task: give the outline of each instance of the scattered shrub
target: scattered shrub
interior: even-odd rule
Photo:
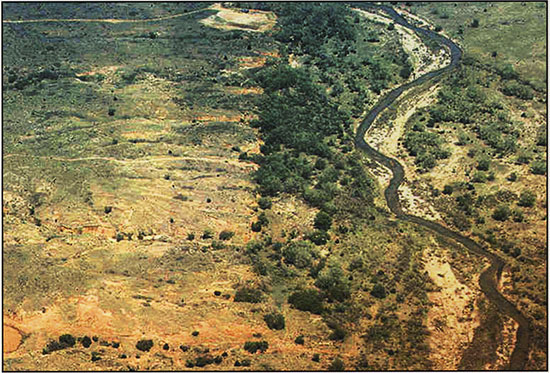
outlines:
[[[303,335],[298,335],[300,336],[296,337],[295,342],[294,340],[295,343],[300,345],[304,345],[305,342],[304,337]]]
[[[153,341],[149,339],[147,340],[141,340],[137,342],[136,347],[137,349],[141,351],[148,352],[153,346]]]
[[[285,320],[284,316],[280,313],[279,313],[273,312],[275,313],[267,314],[264,316],[264,320],[269,328],[275,330],[281,330],[285,328]]]
[[[227,240],[231,239],[234,235],[235,233],[231,231],[225,230],[221,232],[220,231],[219,238],[221,240]]]
[[[205,229],[201,237],[203,239],[210,239],[214,237],[214,232],[212,230],[208,229]]]
[[[505,205],[501,205],[495,209],[492,215],[492,218],[498,221],[506,221],[509,217],[511,212],[510,211],[509,207]]]
[[[534,193],[528,190],[526,190],[521,193],[520,198],[518,202],[518,205],[524,207],[533,207],[536,201],[536,197]]]
[[[328,231],[330,228],[332,223],[332,219],[330,215],[322,211],[321,211],[316,214],[314,221],[314,227],[317,229],[324,231]]]
[[[256,289],[248,287],[240,287],[242,288],[238,289],[235,295],[234,301],[237,302],[260,303],[263,299],[263,295],[262,292],[258,289]]]
[[[325,231],[320,230],[316,230],[312,232],[307,236],[307,239],[314,243],[314,244],[319,246],[321,245],[325,245],[328,241],[330,237],[328,233]]]
[[[335,301],[343,301],[349,298],[351,294],[350,289],[350,284],[343,271],[340,266],[336,264],[333,264],[327,269],[322,270],[315,282],[315,286],[323,290],[328,298]]]
[[[254,232],[260,232],[262,229],[262,225],[258,220],[257,222],[253,222],[251,225],[251,230]]]
[[[312,261],[312,251],[311,244],[303,241],[292,241],[284,248],[282,253],[287,264],[291,264],[299,268],[305,268],[310,266]]]
[[[66,346],[63,348],[72,347],[75,345],[76,341],[76,339],[70,334],[64,334],[59,337],[59,342],[62,346]]]
[[[247,351],[252,354],[256,353],[257,351],[264,352],[268,349],[268,342],[266,341],[246,341],[244,345],[244,350]]]
[[[92,344],[92,340],[88,336],[84,336],[81,341],[81,344],[84,346],[82,347],[88,348]]]
[[[298,310],[310,312],[316,314],[321,314],[323,310],[323,306],[322,299],[318,291],[314,289],[306,289],[304,290],[299,290],[291,294],[288,299],[288,302],[294,306]]]
[[[372,296],[377,298],[382,299],[386,297],[386,291],[383,285],[379,283],[376,283],[370,293]]]
[[[338,358],[334,359],[328,367],[329,372],[330,371],[344,371],[345,367],[345,366],[342,360]]]
[[[443,190],[443,194],[450,195],[452,194],[454,189],[453,188],[451,185],[445,185]]]
[[[536,161],[531,164],[531,171],[533,174],[540,175],[545,175],[546,173],[547,166],[546,161]]]
[[[261,197],[258,202],[259,207],[262,209],[270,209],[272,206],[272,202],[270,198],[268,197]]]

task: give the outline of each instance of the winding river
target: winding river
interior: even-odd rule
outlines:
[[[392,18],[395,22],[416,32],[419,36],[433,39],[450,49],[451,57],[451,63],[443,68],[425,74],[416,79],[393,90],[383,97],[371,110],[358,128],[355,139],[356,146],[362,150],[371,158],[391,170],[393,175],[389,185],[384,193],[389,208],[398,218],[424,227],[461,244],[474,254],[484,257],[490,261],[490,266],[480,275],[479,284],[482,291],[489,301],[494,304],[501,313],[515,320],[519,325],[516,335],[516,344],[512,353],[508,369],[515,370],[523,370],[529,357],[531,330],[530,324],[527,318],[509,301],[499,292],[498,285],[505,262],[497,255],[489,251],[473,240],[434,222],[404,212],[401,207],[397,191],[404,178],[404,169],[398,161],[380,153],[367,144],[364,138],[366,132],[381,112],[390,105],[405,91],[412,87],[417,86],[429,80],[435,81],[445,73],[456,68],[462,57],[462,51],[454,42],[434,32],[417,27],[409,23],[398,13],[393,8],[386,6],[377,6]]]

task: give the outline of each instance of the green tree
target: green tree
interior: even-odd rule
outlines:
[[[314,227],[320,230],[327,231],[330,229],[332,223],[332,219],[330,215],[322,211],[321,211],[316,214],[314,221]]]
[[[536,201],[536,197],[534,193],[528,190],[526,190],[521,193],[519,201],[518,200],[518,205],[524,207],[533,207]]]
[[[506,205],[500,205],[494,210],[492,215],[493,219],[494,219],[498,221],[506,221],[509,217],[511,213],[510,208]]]

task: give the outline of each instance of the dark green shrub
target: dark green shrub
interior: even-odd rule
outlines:
[[[519,201],[518,200],[518,205],[524,207],[533,207],[536,201],[536,197],[534,193],[528,190],[526,190],[521,193]]]
[[[275,313],[267,314],[264,316],[264,320],[269,328],[275,330],[281,330],[285,328],[285,320],[284,316],[280,313],[279,313],[273,312]]]
[[[225,230],[221,232],[220,231],[219,238],[221,240],[227,240],[231,239],[234,235],[235,233],[231,231]]]
[[[490,166],[490,160],[486,158],[484,158],[479,160],[477,165],[476,168],[481,171],[488,171]]]
[[[315,362],[319,362],[320,360],[320,354],[316,353],[312,356],[312,361]]]
[[[330,371],[343,371],[345,370],[345,366],[342,360],[338,358],[334,359],[328,367],[329,372]]]
[[[305,268],[310,266],[312,261],[312,251],[311,244],[303,241],[291,241],[283,250],[283,255],[287,264],[291,264],[299,268]]]
[[[110,214],[108,213],[112,212],[112,206],[105,206],[104,209],[104,213],[106,214]]]
[[[187,238],[187,240],[191,241],[194,240],[195,236],[195,234],[193,233],[188,233]]]
[[[253,222],[251,225],[251,230],[254,232],[260,232],[262,229],[262,225],[258,220],[257,222]]]
[[[251,288],[247,287],[242,287],[237,290],[233,301],[238,302],[259,303],[263,301],[263,296],[262,292],[258,289]]]
[[[379,283],[376,283],[370,293],[372,296],[377,298],[382,299],[386,297],[386,291],[383,285]]]
[[[317,314],[321,314],[323,310],[323,306],[322,299],[318,291],[314,289],[306,289],[304,290],[299,290],[291,294],[288,299],[288,302],[293,305],[296,309],[313,313]]]
[[[338,265],[331,265],[328,269],[324,269],[319,275],[314,285],[323,290],[328,298],[335,301],[343,301],[349,298],[351,294],[350,289],[350,284],[343,271]]]
[[[61,346],[65,346],[62,348],[72,347],[75,345],[76,341],[76,340],[72,335],[68,334],[64,334],[59,337],[59,342]]]
[[[321,211],[316,214],[314,221],[314,227],[320,230],[324,231],[328,231],[330,228],[332,223],[332,219],[330,215],[322,211]]]
[[[512,211],[512,217],[514,222],[523,222],[524,220],[524,216],[522,211],[520,210],[516,209]]]
[[[141,340],[137,342],[136,347],[137,349],[141,351],[148,352],[153,346],[153,341],[149,339],[150,340]]]
[[[329,336],[330,341],[331,340],[338,341],[343,341],[347,335],[347,333],[345,329],[338,325],[332,325],[332,332]]]
[[[261,197],[258,202],[259,207],[262,209],[270,209],[272,206],[272,202],[270,198],[268,197]]]
[[[531,164],[531,171],[533,174],[540,175],[545,175],[546,173],[547,166],[546,161],[536,161]]]
[[[443,190],[443,194],[450,195],[452,194],[454,189],[453,188],[451,185],[445,185]]]
[[[532,89],[516,81],[511,81],[504,84],[502,91],[505,95],[510,96],[514,96],[520,98],[524,100],[529,100],[533,99],[534,95]]]
[[[92,344],[92,340],[88,336],[84,336],[81,341],[81,344],[84,346],[82,347],[88,348]]]
[[[517,180],[517,173],[515,172],[513,172],[508,175],[507,180],[510,180],[508,181],[513,182]]]
[[[244,345],[244,350],[247,351],[252,354],[256,353],[257,351],[264,352],[268,349],[268,342],[266,341],[246,341]]]
[[[203,239],[210,239],[214,237],[214,232],[210,229],[205,229],[201,237]]]
[[[314,244],[319,246],[321,245],[325,245],[328,241],[330,237],[328,233],[325,231],[320,230],[316,230],[312,232],[307,236],[307,239],[314,243]]]
[[[501,205],[495,209],[492,215],[492,218],[498,221],[506,221],[509,217],[511,212],[508,206],[506,205]]]
[[[294,342],[295,342],[295,343],[300,345],[304,345],[305,341],[304,342],[304,337],[305,336],[301,335],[297,337],[296,338]]]

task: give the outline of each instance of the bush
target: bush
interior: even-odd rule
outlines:
[[[251,223],[251,230],[254,232],[260,232],[262,229],[262,224],[258,221]]]
[[[531,164],[531,171],[533,174],[540,175],[545,175],[547,166],[546,161],[536,161]]]
[[[318,246],[323,245],[327,243],[330,237],[328,233],[326,231],[316,230],[308,234],[307,239],[308,239],[316,245]]]
[[[59,337],[59,339],[60,345],[65,346],[62,348],[72,347],[75,345],[76,341],[74,337],[72,335],[68,334],[64,334]]]
[[[257,351],[264,352],[268,349],[268,342],[266,341],[246,341],[244,345],[244,350],[247,351],[252,354],[256,353]]]
[[[235,295],[234,301],[237,302],[260,303],[263,299],[263,295],[262,292],[258,289],[251,288],[247,287],[240,287],[242,288],[238,289]]]
[[[386,297],[386,291],[383,285],[378,283],[374,285],[374,286],[370,293],[372,296],[377,298],[382,299]]]
[[[312,356],[312,361],[315,362],[319,362],[320,360],[320,354],[316,353]]]
[[[201,237],[203,239],[210,239],[214,237],[214,232],[212,230],[208,229],[205,229]]]
[[[258,202],[259,207],[262,209],[270,209],[272,206],[272,202],[270,198],[268,197],[261,197]]]
[[[450,185],[445,185],[443,190],[443,194],[450,195],[452,194],[454,190],[452,186]]]
[[[331,371],[344,371],[345,367],[345,366],[342,360],[338,358],[332,361],[332,363],[328,366],[328,370]]]
[[[264,320],[269,328],[275,330],[281,330],[285,328],[285,320],[284,316],[280,313],[279,313],[273,312],[275,313],[268,314],[264,316]]]
[[[495,209],[492,215],[492,218],[498,221],[506,221],[509,217],[511,212],[510,211],[509,207],[505,205],[501,205]]]
[[[330,228],[332,223],[332,219],[331,216],[326,213],[322,211],[321,211],[316,214],[316,216],[314,220],[314,227],[320,230],[324,231],[328,231]]]
[[[345,338],[347,334],[346,330],[341,327],[342,326],[337,325],[333,325],[332,327],[333,329],[332,333],[329,335],[329,339],[331,340],[338,341],[343,341]]]
[[[512,211],[512,215],[514,223],[515,222],[523,222],[524,220],[524,216],[522,211],[518,209],[516,209]]]
[[[323,310],[323,306],[322,299],[318,291],[314,289],[307,289],[303,290],[299,290],[291,294],[288,299],[288,302],[293,305],[297,309],[303,311],[310,312],[316,314],[321,314]]]
[[[141,351],[148,352],[153,346],[153,341],[149,339],[150,340],[141,340],[137,342],[136,347],[137,349]]]
[[[195,236],[195,234],[193,233],[188,233],[187,238],[187,240],[191,241],[194,240]]]
[[[305,268],[311,266],[312,256],[313,258],[311,244],[303,241],[293,241],[288,244],[283,250],[283,255],[287,264],[291,264],[299,268]]]
[[[305,341],[304,342],[304,337],[305,336],[301,335],[297,337],[294,342],[297,344],[302,345],[304,345]]]
[[[529,100],[533,99],[534,95],[532,89],[524,85],[523,85],[516,81],[510,81],[503,85],[502,91],[505,95],[510,96],[514,96],[520,98],[524,100]]]
[[[526,190],[521,193],[519,201],[518,200],[518,205],[524,207],[533,207],[536,201],[536,197],[534,193],[528,190]]]
[[[349,298],[351,294],[349,281],[346,277],[343,271],[339,265],[331,265],[329,269],[324,269],[320,274],[315,283],[317,287],[323,290],[329,299],[341,302]]]
[[[471,27],[475,28],[479,27],[479,20],[477,19],[473,19],[472,24],[471,22]]]
[[[479,160],[477,165],[476,168],[481,171],[488,171],[490,166],[490,160],[486,158],[484,158]]]
[[[509,174],[507,178],[508,181],[513,182],[517,180],[517,173],[515,172],[513,172]]]
[[[235,233],[231,231],[225,230],[221,232],[220,231],[219,238],[221,240],[227,240],[231,239],[234,235]]]
[[[88,336],[84,336],[81,341],[81,344],[84,346],[82,347],[88,348],[92,344],[92,340]]]

